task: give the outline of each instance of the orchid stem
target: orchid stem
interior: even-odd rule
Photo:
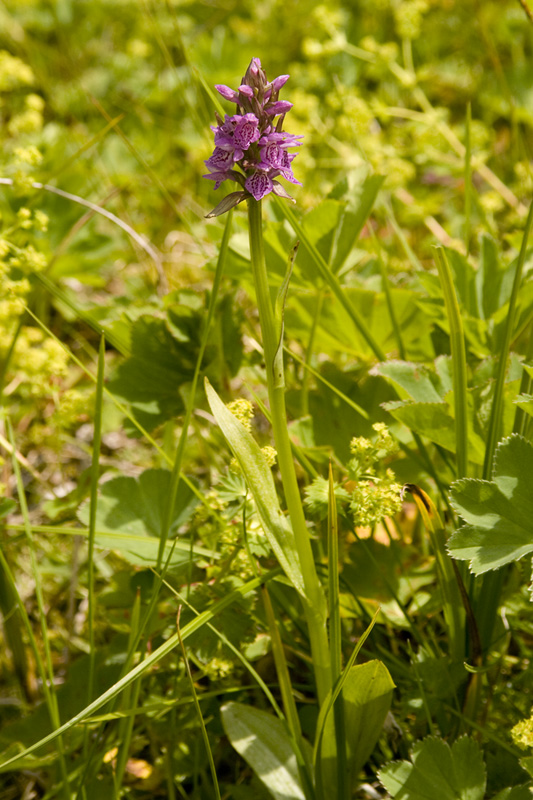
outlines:
[[[248,205],[251,262],[263,341],[269,400],[274,438],[284,491],[295,540],[296,547],[304,580],[305,595],[302,599],[308,628],[319,703],[322,704],[331,688],[331,673],[327,629],[327,607],[324,591],[318,579],[295,470],[287,424],[283,375],[275,374],[274,366],[279,367],[280,360],[275,358],[279,350],[281,333],[277,328],[269,287],[264,252],[262,230],[262,202],[249,198]]]

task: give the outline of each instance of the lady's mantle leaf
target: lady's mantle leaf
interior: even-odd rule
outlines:
[[[486,783],[486,772],[479,745],[467,736],[463,736],[456,741],[451,748],[445,741],[436,737],[428,737],[414,746],[411,756],[413,762],[403,761],[389,763],[378,774],[381,783],[393,798],[400,800],[474,800],[483,800]]]
[[[516,560],[533,551],[533,531],[530,524],[533,514],[533,494],[531,490],[533,471],[533,447],[521,436],[515,434],[499,443],[496,451],[494,472],[492,481],[465,479],[457,481],[451,486],[451,501],[454,508],[467,524],[450,536],[448,550],[454,558],[471,561],[471,569],[476,575],[498,568],[505,564]]]
[[[123,476],[115,478],[101,485],[98,501],[96,517],[96,546],[119,550],[125,554],[132,563],[147,564],[157,560],[158,549],[165,506],[170,488],[170,471],[161,469],[147,469],[137,478]],[[199,501],[189,487],[180,483],[169,531],[170,537],[166,551],[167,555],[172,545],[172,538],[177,534],[179,527],[187,522]],[[190,556],[178,545],[173,553],[171,564],[175,566],[188,560]],[[78,516],[82,523],[89,525],[89,503],[85,502],[79,509]]]

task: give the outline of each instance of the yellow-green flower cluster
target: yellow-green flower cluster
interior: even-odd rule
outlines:
[[[524,749],[529,747],[533,747],[533,715],[529,718],[521,721],[515,725],[511,731],[511,733],[514,743],[518,746]]]
[[[252,429],[251,421],[254,415],[254,410],[251,402],[242,398],[238,398],[227,404],[227,407],[249,433],[251,433]],[[260,449],[269,467],[275,466],[277,454],[275,448],[268,445]],[[234,457],[230,463],[230,469],[232,472],[239,473],[241,472],[240,466]]]
[[[350,475],[353,479],[358,479],[363,476],[376,476],[376,471],[375,464],[387,457],[395,454],[398,450],[398,446],[392,437],[387,427],[384,423],[376,423],[372,426],[377,435],[374,442],[363,437],[354,437],[351,442],[350,447],[352,459],[348,464]]]
[[[26,86],[32,85],[34,81],[34,76],[30,67],[19,58],[11,55],[10,53],[4,50],[0,50],[0,92],[8,92]]]
[[[50,388],[67,375],[67,366],[68,356],[60,344],[53,339],[45,336],[40,329],[32,327],[24,327],[17,340],[14,355],[14,361],[18,377],[25,386],[25,390],[33,397],[39,397],[50,392]]]
[[[403,39],[408,39],[412,40],[417,39],[420,35],[423,14],[428,10],[428,4],[427,0],[400,0],[394,7],[395,26],[399,37]]]
[[[402,509],[401,485],[395,482],[395,476],[392,470],[388,469],[385,478],[373,480],[359,481],[352,493],[352,499],[350,505],[355,526],[360,527],[374,526],[386,517],[392,516]]]
[[[356,482],[351,496],[350,509],[356,526],[374,526],[385,517],[392,516],[401,509],[401,486],[396,481],[394,472],[382,464],[384,460],[397,452],[398,446],[384,423],[376,423],[372,426],[377,435],[375,442],[360,436],[352,440],[350,447],[353,457],[348,465],[350,477]]]
[[[252,428],[251,421],[254,415],[253,404],[249,401],[242,398],[237,398],[226,405],[228,409],[238,420],[249,433]]]

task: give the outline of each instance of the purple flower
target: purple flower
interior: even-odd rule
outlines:
[[[210,158],[204,162],[210,171],[224,171],[231,168],[234,162],[233,151],[219,146],[216,146],[214,151]]]
[[[236,148],[239,148],[243,150],[248,150],[251,144],[259,139],[260,135],[259,127],[259,121],[255,115],[251,113],[248,113],[240,117],[236,124],[234,132],[234,140]]]
[[[210,174],[203,176],[214,181],[216,190],[224,180],[238,181],[244,190],[236,193],[231,203],[223,202],[207,216],[215,216],[228,210],[239,202],[250,197],[258,201],[273,191],[279,196],[291,199],[279,182],[272,180],[280,175],[290,182],[301,185],[292,172],[291,164],[297,153],[288,153],[288,148],[300,146],[301,136],[290,134],[282,130],[285,115],[293,107],[291,102],[279,100],[279,91],[289,79],[289,75],[281,75],[269,83],[258,58],[253,58],[237,90],[221,84],[215,87],[224,99],[236,104],[237,113],[232,116],[226,114],[224,120],[216,113],[217,125],[212,127],[215,137],[215,150],[206,163]],[[275,116],[280,118],[274,123]]]
[[[273,187],[273,184],[271,179],[266,172],[258,170],[247,179],[245,183],[245,187],[249,193],[253,196],[256,201],[260,200],[272,191]]]

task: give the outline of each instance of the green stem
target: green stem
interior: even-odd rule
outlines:
[[[282,332],[277,329],[269,287],[264,253],[262,229],[261,202],[250,199],[248,203],[249,230],[251,261],[262,333],[270,408],[272,417],[272,426],[284,491],[304,581],[305,595],[302,599],[308,628],[319,702],[322,703],[331,687],[331,675],[327,629],[327,610],[325,596],[317,575],[309,536],[306,524],[295,470],[287,424],[283,375],[275,374],[274,365],[281,362],[276,357],[280,348]]]

